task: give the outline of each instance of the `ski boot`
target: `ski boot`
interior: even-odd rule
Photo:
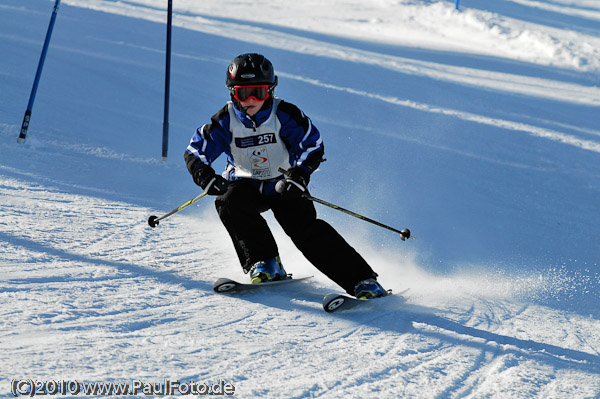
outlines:
[[[250,272],[251,284],[258,284],[271,281],[275,281],[284,279],[288,276],[282,265],[279,256],[276,257],[272,258],[265,261],[260,261],[256,263],[251,267]]]
[[[354,293],[356,298],[361,299],[370,299],[384,296],[388,295],[388,291],[385,290],[374,278],[370,278],[359,282],[355,287]]]

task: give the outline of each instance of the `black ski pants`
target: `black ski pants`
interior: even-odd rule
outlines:
[[[305,257],[318,269],[350,294],[354,295],[354,287],[359,281],[378,276],[358,252],[329,224],[317,217],[313,202],[305,198],[287,199],[277,194],[267,196],[260,193],[253,181],[244,179],[231,182],[226,193],[218,197],[215,202],[217,211],[232,240],[241,264],[246,273],[255,262],[272,258],[279,255],[277,245],[271,231],[261,213],[270,209],[285,232]]]

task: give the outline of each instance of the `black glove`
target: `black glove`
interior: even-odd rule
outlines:
[[[309,173],[303,168],[297,166],[289,169],[287,173],[287,178],[278,182],[276,186],[276,191],[281,194],[284,198],[289,199],[298,198],[308,193],[307,188],[310,177]]]
[[[207,165],[202,164],[193,171],[192,175],[193,179],[196,184],[201,187],[206,191],[208,195],[220,195],[224,194],[227,190],[229,183],[226,179],[219,175],[217,175],[212,167]]]

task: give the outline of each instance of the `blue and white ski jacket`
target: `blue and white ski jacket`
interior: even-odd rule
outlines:
[[[198,128],[191,140],[184,155],[188,170],[192,174],[205,165],[209,166],[223,153],[227,154],[228,165],[222,175],[229,180],[245,178],[253,180],[263,194],[273,194],[276,181],[284,178],[278,168],[286,169],[295,166],[301,167],[310,174],[318,167],[324,154],[324,146],[320,133],[309,118],[296,106],[275,97],[272,106],[261,110],[254,116],[249,116],[235,108],[231,101],[213,116],[210,123]]]

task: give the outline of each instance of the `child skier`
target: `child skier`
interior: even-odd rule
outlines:
[[[220,218],[231,238],[244,272],[250,274],[252,284],[286,278],[287,274],[282,265],[275,240],[261,213],[270,209],[278,222],[296,246],[311,263],[351,295],[367,299],[387,294],[376,279],[377,275],[357,251],[348,244],[331,225],[317,217],[313,202],[305,198],[311,173],[316,170],[323,159],[324,147],[320,133],[309,118],[296,106],[273,95],[278,81],[272,63],[261,54],[250,53],[240,55],[231,62],[226,73],[226,86],[229,90],[231,100],[194,134],[184,155],[187,167],[195,183],[216,198],[215,205]],[[217,175],[211,165],[223,152],[227,155],[228,164],[222,175]],[[284,176],[281,169],[289,171]]]

